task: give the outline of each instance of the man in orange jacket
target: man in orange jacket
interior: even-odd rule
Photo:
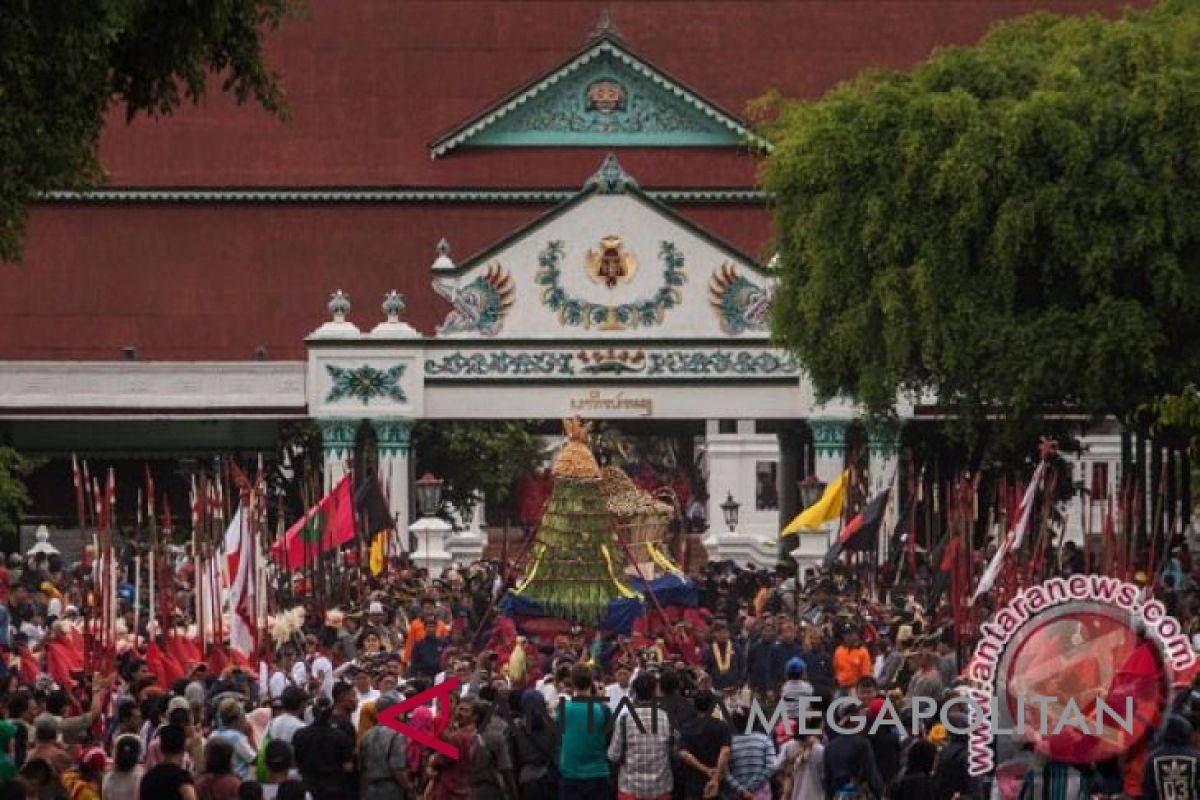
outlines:
[[[420,616],[409,624],[405,638],[403,654],[403,662],[406,668],[411,662],[414,646],[423,639],[429,630],[435,630],[438,638],[445,638],[449,636],[450,628],[446,623],[436,620],[436,603],[431,597],[424,597],[421,602],[421,609]]]
[[[873,676],[873,664],[868,650],[862,643],[857,631],[852,630],[846,633],[842,643],[834,650],[833,661],[835,679],[842,692],[847,694],[851,692],[861,678]]]

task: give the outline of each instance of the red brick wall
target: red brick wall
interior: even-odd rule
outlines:
[[[305,18],[286,20],[273,42],[271,61],[281,73],[290,101],[292,121],[282,124],[255,108],[237,108],[228,98],[214,93],[202,109],[185,109],[168,121],[140,121],[127,128],[117,115],[103,140],[103,159],[115,185],[311,185],[571,186],[600,160],[595,152],[455,152],[434,162],[427,143],[579,50],[606,7],[632,50],[728,109],[742,114],[748,102],[774,86],[790,96],[815,97],[866,67],[906,67],[926,57],[936,45],[975,42],[993,21],[1045,7],[1072,13],[1100,9],[1111,13],[1126,4],[1123,0],[733,0],[721,2],[546,2],[421,0],[310,0]],[[630,166],[645,184],[733,185],[751,183],[752,172],[736,154],[654,152],[629,156]]]
[[[3,266],[13,277],[0,295],[0,359],[117,360],[124,345],[135,345],[142,360],[251,360],[258,345],[266,345],[270,359],[303,359],[303,338],[327,317],[324,306],[330,292],[340,287],[350,295],[354,308],[351,319],[367,330],[383,319],[379,306],[385,292],[395,288],[407,296],[409,322],[430,333],[450,307],[431,291],[429,270],[438,238],[448,236],[460,261],[536,217],[543,210],[535,206],[405,205],[271,206],[61,206],[42,209],[32,216],[25,264]],[[700,224],[754,252],[754,242],[765,240],[769,222],[763,208],[703,208],[684,211]],[[513,269],[537,269],[532,265],[509,265]]]
[[[305,18],[287,20],[272,42],[271,60],[282,72],[293,119],[285,124],[215,93],[201,109],[184,109],[173,118],[125,125],[116,114],[103,139],[102,156],[113,186],[313,186],[578,187],[600,162],[602,150],[458,151],[431,161],[427,143],[514,88],[547,70],[580,48],[606,6],[633,50],[734,112],[772,86],[790,95],[814,97],[866,66],[906,67],[927,56],[935,45],[975,41],[993,21],[1044,6],[1070,12],[1117,9],[1115,0],[741,0],[725,2],[456,2],[452,0],[310,0]],[[42,206],[31,213],[25,264],[0,266],[6,275],[0,298],[0,359],[118,359],[123,345],[134,345],[142,359],[250,359],[261,344],[272,358],[303,358],[303,337],[324,319],[323,303],[334,288],[349,292],[361,325],[374,325],[383,292],[394,287],[408,295],[411,322],[429,332],[448,308],[429,288],[434,243],[448,236],[459,261],[534,218],[543,209],[532,205],[395,205],[127,205]],[[754,186],[755,164],[746,154],[728,150],[622,150],[621,162],[645,187]],[[683,213],[761,259],[767,255],[769,219],[764,207],[695,205]]]

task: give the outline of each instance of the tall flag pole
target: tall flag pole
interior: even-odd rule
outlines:
[[[1017,523],[1009,532],[1003,541],[999,543],[996,551],[980,578],[979,583],[970,601],[972,605],[994,585],[1008,554],[1016,551],[1024,540],[1032,515],[1035,497],[1045,469],[1044,459],[1037,466],[1022,500]]]

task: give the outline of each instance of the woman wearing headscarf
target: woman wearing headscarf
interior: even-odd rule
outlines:
[[[521,716],[514,721],[511,740],[513,766],[516,773],[520,800],[553,800],[557,795],[557,777],[556,772],[558,739],[549,716],[544,696],[536,688],[523,692],[521,699]]]
[[[408,747],[406,753],[406,771],[411,786],[418,791],[424,786],[425,766],[425,757],[428,749],[424,747]],[[429,707],[422,706],[413,710],[407,724],[412,728],[423,733],[433,735],[435,730],[435,721],[433,713]]]

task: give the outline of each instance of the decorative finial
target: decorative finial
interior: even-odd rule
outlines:
[[[351,305],[348,297],[343,291],[339,289],[332,294],[328,303],[327,307],[335,323],[344,323],[351,309]]]
[[[589,42],[602,38],[609,38],[622,39],[621,35],[614,23],[611,15],[608,9],[604,9],[601,14],[600,20],[589,36]]]
[[[451,247],[447,239],[443,237],[439,241],[436,246],[437,257],[430,268],[434,271],[452,271],[457,268],[453,261],[450,257]]]
[[[619,163],[614,153],[609,152],[597,172],[591,176],[585,184],[584,188],[597,187],[601,194],[619,194],[630,188],[637,188],[637,182],[625,172]]]
[[[387,318],[387,322],[394,324],[400,322],[400,318],[406,308],[406,304],[403,295],[396,290],[392,290],[386,294],[381,307]]]

